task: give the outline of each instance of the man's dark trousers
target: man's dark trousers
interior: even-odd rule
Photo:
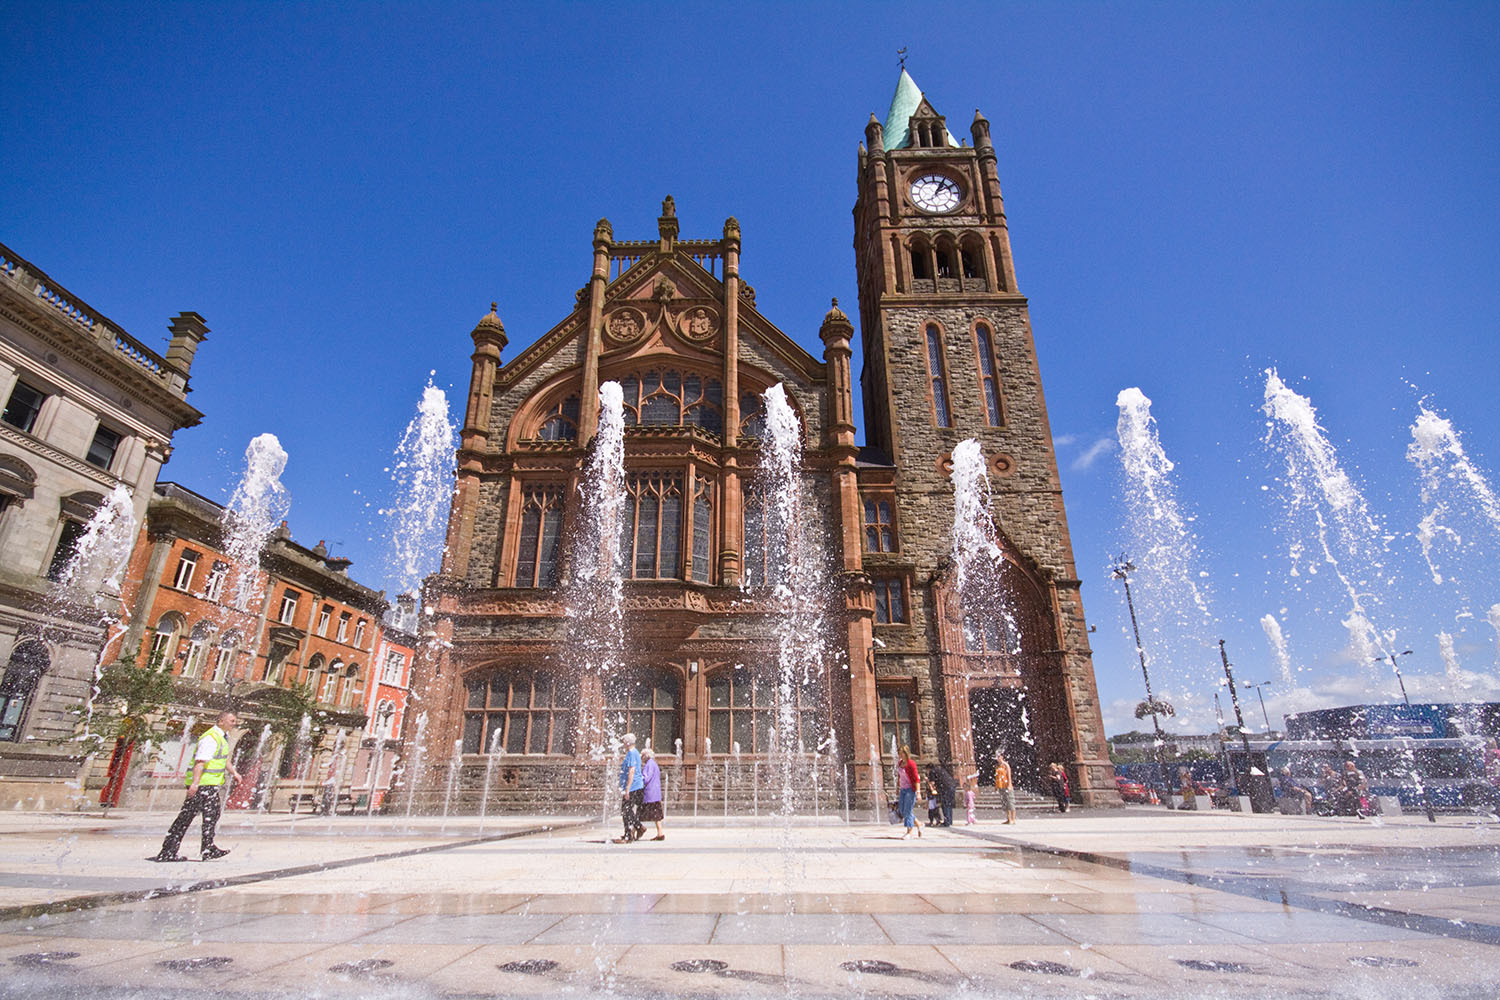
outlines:
[[[214,847],[215,829],[221,813],[220,786],[200,786],[196,794],[188,794],[178,815],[171,825],[162,846],[161,855],[167,857],[177,856],[182,841],[194,817],[201,813],[201,847],[205,852]]]
[[[621,809],[624,828],[624,836],[627,841],[635,840],[638,836],[639,816],[644,800],[644,788],[629,792],[622,796]]]

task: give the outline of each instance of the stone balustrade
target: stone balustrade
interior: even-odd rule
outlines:
[[[69,324],[93,336],[101,348],[115,352],[156,379],[165,381],[167,377],[163,358],[85,304],[9,248],[0,243],[0,276],[14,285],[18,291],[28,291]]]

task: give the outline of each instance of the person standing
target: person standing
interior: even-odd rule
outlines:
[[[975,801],[978,775],[975,773],[968,776],[964,783],[964,790],[966,817],[966,825],[976,825]]]
[[[1002,752],[997,752],[995,760],[994,784],[997,791],[1000,795],[1001,802],[1006,814],[1005,824],[1010,825],[1016,822],[1015,800],[1011,767]]]
[[[905,829],[902,839],[908,839],[915,828],[919,840],[922,835],[921,828],[916,822],[913,814],[920,778],[916,765],[911,759],[907,746],[900,746],[899,751],[899,760],[897,769],[898,807]]]
[[[1048,774],[1048,783],[1053,794],[1057,801],[1060,812],[1066,813],[1068,809],[1070,791],[1066,772],[1061,763],[1054,762],[1049,765]]]
[[[226,856],[230,850],[217,847],[214,842],[216,826],[222,810],[221,790],[228,774],[238,782],[240,775],[230,762],[230,749],[227,732],[234,729],[238,721],[235,712],[227,709],[220,712],[214,724],[198,741],[194,755],[192,772],[187,776],[187,795],[179,813],[169,828],[159,853],[149,860],[160,862],[182,862],[188,860],[177,853],[195,815],[201,814],[201,859],[208,862]]]
[[[625,750],[620,766],[619,783],[621,795],[621,811],[624,830],[622,837],[617,839],[615,843],[629,843],[638,839],[646,831],[639,821],[639,813],[643,798],[644,783],[641,757],[635,746],[636,738],[633,733],[626,733],[622,740]]]
[[[938,825],[951,828],[957,784],[951,772],[940,764],[934,763],[930,766],[928,774],[929,780],[936,789],[939,815]]]
[[[643,822],[651,822],[655,823],[656,835],[652,841],[663,841],[665,837],[663,829],[664,816],[662,775],[653,750],[649,747],[642,751],[642,775],[643,779],[642,794],[642,804],[640,817]]]

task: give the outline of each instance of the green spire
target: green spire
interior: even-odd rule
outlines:
[[[908,72],[902,68],[883,129],[883,151],[904,148],[910,144],[909,119],[917,112],[923,101],[924,95]],[[945,129],[948,145],[955,147],[959,145]]]

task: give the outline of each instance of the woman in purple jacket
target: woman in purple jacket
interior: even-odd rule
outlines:
[[[654,822],[656,830],[654,841],[663,841],[665,837],[663,826],[664,817],[662,775],[653,750],[647,748],[643,753],[642,777],[644,782],[643,789],[643,803],[640,817],[642,821]]]

